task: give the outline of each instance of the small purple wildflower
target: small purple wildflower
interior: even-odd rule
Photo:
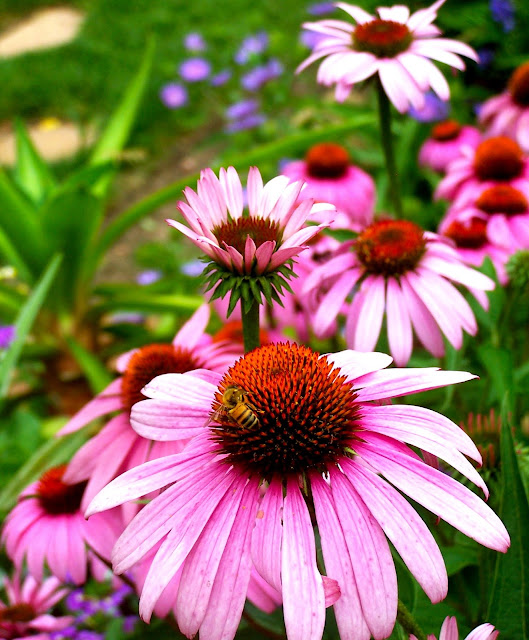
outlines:
[[[192,277],[196,277],[202,274],[204,267],[204,263],[199,260],[194,260],[183,264],[180,268],[181,272],[185,275]]]
[[[225,113],[227,118],[231,120],[241,119],[249,115],[254,113],[258,109],[259,105],[258,101],[252,98],[248,99],[242,100],[231,105],[226,109]]]
[[[489,5],[493,20],[499,23],[502,27],[505,33],[512,31],[515,26],[515,9],[511,0],[490,0]]]
[[[245,38],[234,57],[236,63],[240,65],[246,64],[250,60],[252,56],[257,55],[264,52],[268,46],[269,42],[268,34],[264,31],[261,31],[256,34]]]
[[[184,41],[184,46],[188,51],[195,52],[199,52],[203,51],[207,49],[207,45],[201,34],[197,32],[191,32],[185,36]]]
[[[179,73],[184,80],[188,82],[198,82],[204,80],[210,75],[211,69],[210,62],[204,58],[197,57],[195,58],[189,58],[182,63],[179,68]]]
[[[183,85],[175,83],[170,83],[165,85],[162,88],[160,92],[160,98],[164,105],[170,109],[176,109],[185,105],[188,101],[188,95],[187,90]]]
[[[408,115],[417,121],[423,123],[430,123],[445,120],[448,116],[450,108],[449,103],[440,99],[436,95],[431,92],[425,93],[425,101],[424,106],[420,109],[416,109],[412,107],[408,110]]]
[[[335,10],[335,4],[331,2],[316,2],[308,6],[307,10],[309,14],[316,16],[324,15],[331,12]]]
[[[75,637],[75,640],[105,640],[105,634],[89,630],[80,630]]]
[[[71,638],[77,638],[78,629],[72,625],[58,631],[51,631],[49,634],[49,640],[63,640]]]
[[[266,121],[266,117],[262,114],[252,114],[246,117],[239,120],[234,121],[230,123],[224,128],[227,133],[234,133],[245,130],[258,127]]]
[[[0,325],[0,349],[5,349],[11,344],[15,337],[15,327],[12,325]]]
[[[65,600],[65,603],[68,609],[73,612],[80,611],[84,611],[83,607],[85,603],[84,593],[82,589],[75,589],[68,594]]]
[[[284,69],[280,61],[274,58],[269,61],[266,65],[259,65],[242,76],[241,81],[241,85],[248,91],[257,91],[265,84],[281,75]]]
[[[123,631],[126,633],[132,633],[134,630],[136,625],[139,621],[139,617],[131,615],[129,616],[124,617],[123,622]]]
[[[162,278],[162,272],[158,270],[154,269],[148,269],[143,271],[137,275],[136,280],[138,284],[144,286],[152,284],[156,282]]]
[[[226,69],[212,76],[210,80],[210,84],[215,87],[221,86],[228,82],[232,76],[232,70]]]
[[[299,37],[301,44],[312,50],[317,45],[319,41],[325,39],[327,36],[324,34],[319,33],[306,30],[303,30]]]

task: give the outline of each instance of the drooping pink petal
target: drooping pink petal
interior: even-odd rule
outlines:
[[[283,495],[282,482],[277,478],[273,478],[261,502],[252,536],[252,559],[256,569],[262,577],[280,593],[281,589],[281,555],[283,528],[282,523]]]

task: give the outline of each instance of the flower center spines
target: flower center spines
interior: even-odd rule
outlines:
[[[394,57],[408,49],[413,40],[413,35],[406,25],[401,23],[387,20],[375,19],[368,22],[357,25],[352,35],[353,48],[357,51],[373,53],[377,58],[390,58]]]
[[[483,181],[488,180],[506,181],[518,177],[523,170],[525,157],[523,152],[519,145],[513,140],[505,136],[497,136],[487,139],[480,143],[475,152],[474,163],[474,169],[478,177]]]
[[[62,478],[66,469],[66,465],[62,465],[50,469],[43,474],[38,482],[35,496],[44,510],[49,514],[55,515],[66,514],[71,514],[77,512],[80,508],[81,501],[86,487],[86,482],[79,483],[70,485],[63,482]]]

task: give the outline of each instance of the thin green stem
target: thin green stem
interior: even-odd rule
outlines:
[[[245,353],[246,353],[260,346],[259,308],[258,302],[254,301],[248,311],[244,311],[244,304],[242,304],[242,323],[244,346]]]
[[[397,620],[407,635],[414,634],[418,640],[427,640],[426,636],[420,628],[410,612],[399,598],[398,605]]]
[[[380,126],[381,142],[384,154],[389,183],[389,191],[395,217],[399,219],[403,217],[399,179],[395,161],[393,145],[393,140],[391,128],[391,108],[389,99],[386,94],[381,82],[377,77],[377,89],[378,109]]]

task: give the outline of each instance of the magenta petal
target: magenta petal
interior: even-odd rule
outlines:
[[[341,640],[369,640],[371,634],[366,624],[363,614],[351,561],[342,529],[336,513],[336,508],[328,484],[315,472],[311,477],[311,484],[319,532],[320,532],[323,556],[328,576],[337,580],[341,590],[341,596],[334,604],[334,609]]]
[[[121,393],[121,377],[109,384],[106,389],[88,403],[79,411],[75,414],[65,426],[61,428],[57,434],[59,436],[65,435],[74,432],[87,424],[97,418],[122,408]]]
[[[256,569],[262,577],[280,593],[281,589],[281,567],[282,525],[283,494],[282,483],[279,479],[273,478],[261,502],[252,536],[252,559]]]
[[[448,590],[448,578],[443,558],[436,542],[428,528],[410,504],[396,491],[376,474],[345,458],[342,464],[344,471],[362,496],[366,505],[395,547],[403,560],[433,603],[439,602],[446,597]]]
[[[188,439],[200,434],[211,420],[211,408],[187,406],[182,407],[176,403],[166,402],[158,400],[145,400],[135,404],[131,412],[131,425],[135,432],[145,438],[158,441],[168,441]]]
[[[333,467],[329,470],[333,497],[353,568],[364,617],[368,627],[375,640],[386,638],[390,635],[395,623],[397,612],[397,582],[395,569],[388,543],[381,528],[349,480],[339,471]]]
[[[296,478],[288,480],[286,497],[284,501],[283,518],[282,571],[282,589],[285,626],[289,640],[321,640],[325,622],[325,597],[322,580],[316,562],[316,553],[313,529],[307,507],[299,489]]]
[[[210,310],[208,304],[203,304],[180,329],[171,343],[176,346],[181,346],[190,351],[194,349],[199,341],[201,339],[209,321],[210,315]]]

